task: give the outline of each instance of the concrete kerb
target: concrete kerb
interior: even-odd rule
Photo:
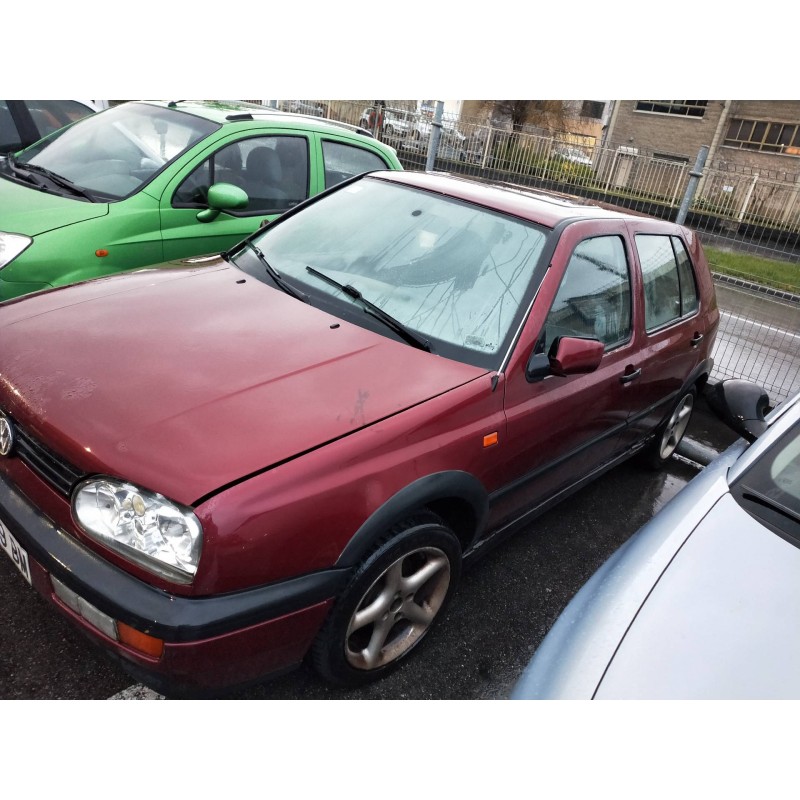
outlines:
[[[773,298],[795,303],[800,305],[800,295],[790,292],[769,287],[747,280],[715,272],[712,271],[712,277],[716,281],[747,289]]]

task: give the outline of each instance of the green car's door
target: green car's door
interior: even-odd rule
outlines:
[[[165,261],[224,251],[258,228],[263,221],[273,219],[319,190],[318,179],[311,166],[309,137],[301,132],[289,131],[255,134],[252,130],[217,142],[178,173],[167,186],[161,198],[161,226]],[[198,213],[208,208],[208,187],[221,183],[233,185],[244,191],[248,199],[245,208],[224,209],[210,221],[198,220]]]

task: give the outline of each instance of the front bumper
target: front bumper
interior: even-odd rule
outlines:
[[[174,696],[203,694],[247,683],[290,668],[302,660],[348,574],[347,569],[332,569],[242,591],[207,597],[184,597],[155,588],[105,561],[57,526],[25,497],[5,475],[0,474],[0,519],[28,554],[33,587],[100,645],[112,653],[132,675],[157,691]],[[62,603],[55,594],[50,575],[108,617],[164,642],[163,652],[158,658],[141,653],[107,635]]]

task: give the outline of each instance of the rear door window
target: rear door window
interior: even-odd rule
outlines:
[[[384,170],[389,168],[381,157],[369,150],[356,146],[330,140],[322,140],[325,181],[325,187],[329,188],[353,176],[367,172],[378,170]]]
[[[663,235],[637,234],[635,240],[642,270],[645,298],[645,328],[649,332],[675,321],[696,311],[698,306],[697,291],[692,268],[687,251],[680,238]]]

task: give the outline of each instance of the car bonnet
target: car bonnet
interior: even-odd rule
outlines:
[[[33,237],[52,230],[99,217],[108,214],[109,207],[107,203],[93,203],[67,196],[45,192],[30,185],[18,183],[0,176],[0,231],[22,234]]]
[[[722,497],[676,555],[647,598],[617,650],[596,693],[596,699],[800,699],[800,629],[796,623],[800,614],[800,549],[769,530],[745,512],[729,494]]]
[[[441,358],[325,313],[218,261],[218,265],[192,270],[146,270],[34,295],[0,306],[0,407],[42,442],[84,472],[117,475],[188,504],[229,483],[365,427],[483,375],[485,370]]]

